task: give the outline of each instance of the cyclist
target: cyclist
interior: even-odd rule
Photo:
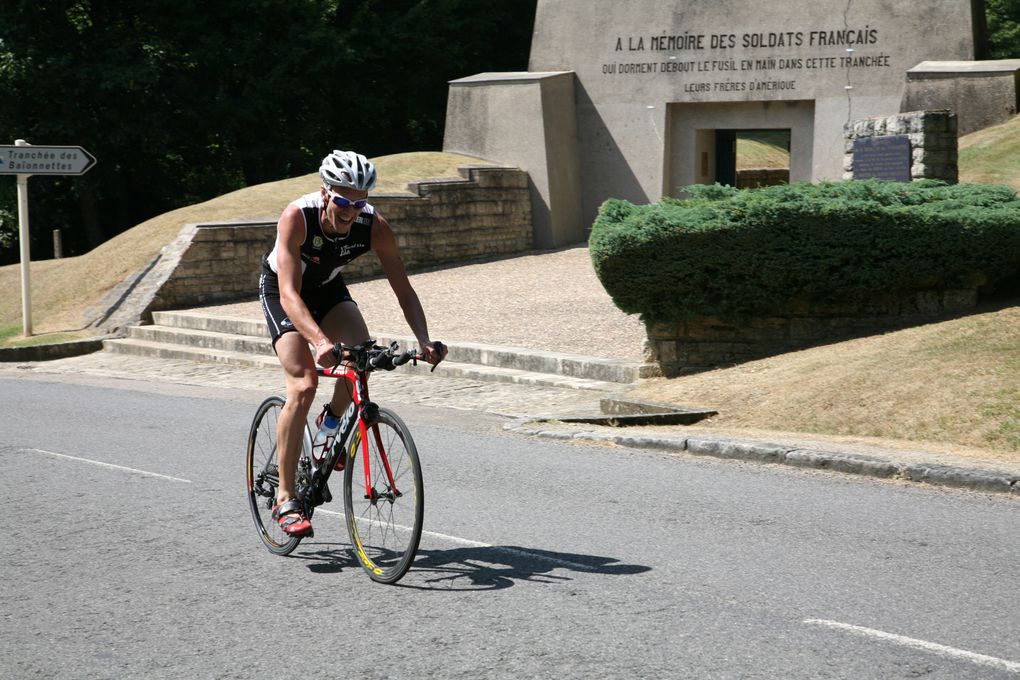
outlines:
[[[304,195],[288,205],[279,219],[274,247],[264,257],[258,290],[274,347],[286,378],[286,402],[277,424],[279,486],[273,517],[287,534],[298,536],[312,535],[312,526],[296,494],[295,479],[306,418],[314,401],[318,380],[315,364],[327,368],[334,365],[333,345],[337,341],[356,346],[370,339],[364,318],[349,292],[341,272],[343,266],[371,249],[375,252],[426,361],[435,365],[445,357],[447,350],[440,342],[430,340],[425,314],[418,297],[410,283],[390,225],[366,199],[376,182],[376,169],[366,157],[355,152],[334,150],[322,160],[319,172],[322,182],[319,191]],[[332,414],[343,414],[349,402],[345,380],[337,380],[331,401],[323,407],[319,423],[328,409]]]

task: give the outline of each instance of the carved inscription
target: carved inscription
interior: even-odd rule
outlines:
[[[864,28],[778,32],[650,34],[615,36],[612,45],[613,58],[600,65],[603,76],[632,76],[648,74],[670,74],[684,77],[683,91],[693,93],[734,92],[772,92],[797,89],[798,74],[829,70],[852,71],[887,69],[891,67],[891,55],[879,50],[880,32],[867,24]],[[804,55],[805,49],[829,48],[842,47],[841,55],[822,54]],[[796,50],[788,56],[777,56],[774,51],[784,49]],[[772,52],[758,57],[753,54],[755,50]]]

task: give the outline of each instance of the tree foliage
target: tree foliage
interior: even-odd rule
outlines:
[[[989,58],[994,59],[1007,59],[1020,58],[1020,0],[986,0],[986,11],[989,39]]]
[[[36,144],[84,146],[100,163],[83,177],[32,178],[30,184],[34,260],[50,255],[50,228],[64,228],[65,253],[79,254],[153,215],[245,186],[312,172],[323,154],[331,148],[354,148],[369,155],[441,148],[448,80],[487,70],[525,70],[536,0],[223,0],[213,3],[190,0],[153,0],[143,5],[125,0],[4,0],[0,5],[0,129],[0,145],[22,138]],[[0,180],[12,186],[0,188],[0,237],[9,232],[15,206],[12,179]],[[0,263],[17,261],[17,250],[0,242]]]

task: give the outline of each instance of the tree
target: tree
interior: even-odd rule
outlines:
[[[310,172],[327,149],[349,147],[370,155],[441,148],[448,79],[486,70],[522,70],[526,67],[536,0],[222,0],[212,3],[189,0],[154,0],[141,6],[128,0],[4,0],[0,5],[0,91],[18,95],[0,98],[0,140],[23,138],[38,144],[81,144],[100,160],[97,166],[81,178],[57,177],[31,180],[33,258],[50,254],[49,228],[66,226],[65,253],[78,255],[151,216],[245,186]],[[0,244],[0,263],[17,261],[17,249]],[[15,211],[12,193],[0,189],[0,210]],[[0,236],[7,233],[9,218],[0,212]]]

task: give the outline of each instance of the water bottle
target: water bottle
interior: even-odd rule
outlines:
[[[313,439],[312,454],[314,460],[317,465],[321,465],[325,460],[329,453],[339,428],[340,420],[327,409],[324,414],[320,425]]]

